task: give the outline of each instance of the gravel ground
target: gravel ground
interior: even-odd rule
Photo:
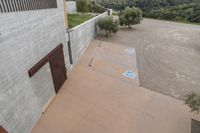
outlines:
[[[140,86],[180,99],[184,99],[186,95],[194,91],[200,93],[200,26],[198,25],[185,24],[173,22],[164,21],[149,19],[144,19],[141,24],[135,26],[130,30],[122,26],[121,29],[117,34],[107,38],[101,32],[98,36],[97,39],[123,45],[131,46],[136,48],[137,60],[139,72],[139,78]]]

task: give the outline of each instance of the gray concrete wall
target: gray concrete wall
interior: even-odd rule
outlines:
[[[72,14],[77,13],[76,5],[76,1],[66,1],[67,8],[67,12],[68,14]]]
[[[71,43],[72,49],[72,55],[74,64],[76,64],[88,46],[95,37],[98,31],[97,21],[101,18],[107,16],[108,16],[108,12],[105,12],[93,18],[78,26],[71,29],[73,31],[70,34]]]
[[[64,53],[66,58],[66,65],[68,69],[70,67],[68,59],[67,39],[65,34],[63,4],[63,0],[58,0],[58,8],[54,9],[50,9],[30,11],[22,12],[8,13],[4,13],[0,14],[0,124],[6,128],[10,133],[28,133],[40,117],[42,110],[47,102],[55,93],[49,65],[48,63],[41,69],[30,79],[28,75],[28,70],[37,62],[44,56],[53,49],[60,43],[64,43]]]
[[[43,57],[56,47],[60,43],[64,44],[65,63],[68,70],[72,70],[72,65],[69,64],[69,60],[67,43],[68,39],[64,25],[64,15],[63,0],[58,0],[58,8],[54,9],[50,9],[10,13],[4,13],[0,14],[0,124],[4,127],[11,133],[28,133],[38,120],[40,117],[44,108],[50,99],[55,95],[55,91],[49,65],[48,63],[44,66],[31,78],[28,75],[28,70]],[[107,16],[107,12],[100,15],[73,29],[74,30],[71,35],[72,43],[72,52],[75,64],[76,64],[78,60],[97,33],[96,21],[102,17]]]

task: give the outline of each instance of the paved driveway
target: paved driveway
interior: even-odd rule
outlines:
[[[117,34],[112,36],[113,37],[106,38],[102,35],[98,35],[97,39],[125,45],[135,47],[136,49],[139,72],[140,86],[156,91],[178,98],[182,99],[189,93],[193,91],[200,92],[200,26],[196,25],[185,24],[172,22],[163,21],[148,19],[144,19],[142,23],[135,26],[131,31],[123,27]]]

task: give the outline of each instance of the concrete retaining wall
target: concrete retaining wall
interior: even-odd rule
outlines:
[[[78,13],[77,12],[76,5],[76,1],[66,1],[67,9],[67,13],[72,14]]]
[[[28,75],[28,70],[44,56],[57,46],[60,42],[64,44],[64,50],[67,68],[71,67],[68,60],[68,54],[66,32],[64,25],[64,15],[63,0],[58,0],[58,8],[22,12],[4,13],[0,14],[0,124],[4,127],[11,133],[28,133],[32,127],[37,121],[41,115],[42,110],[49,99],[55,94],[54,87],[50,70],[49,64],[47,64],[41,69],[30,79]]]
[[[0,14],[0,125],[7,129],[9,133],[28,133],[38,120],[40,118],[43,109],[51,98],[55,95],[55,91],[51,74],[49,64],[44,65],[31,79],[28,75],[28,70],[43,57],[56,47],[60,43],[64,44],[65,65],[69,71],[72,67],[69,62],[68,43],[68,36],[64,24],[64,13],[63,0],[58,0],[58,8],[54,9],[48,9],[22,12],[4,13]],[[107,12],[100,15],[73,29],[74,30],[71,34],[73,58],[74,58],[75,65],[80,57],[97,33],[96,21],[102,17],[107,16]]]
[[[72,49],[72,55],[74,64],[76,64],[80,58],[80,57],[84,52],[88,46],[95,37],[98,31],[99,31],[98,28],[97,24],[96,24],[99,19],[103,17],[108,16],[108,12],[105,12],[93,18],[78,26],[71,29],[73,31],[70,34],[71,43]]]

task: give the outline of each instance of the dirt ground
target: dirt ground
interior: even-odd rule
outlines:
[[[138,67],[139,71],[139,78],[140,86],[177,98],[182,99],[188,94],[194,91],[200,93],[200,26],[196,25],[177,23],[173,22],[163,21],[148,19],[144,19],[141,24],[134,26],[130,31],[126,28],[122,27],[120,31],[117,34],[107,38],[101,33],[98,35],[97,39],[101,40],[115,43],[134,47],[136,50]]]

